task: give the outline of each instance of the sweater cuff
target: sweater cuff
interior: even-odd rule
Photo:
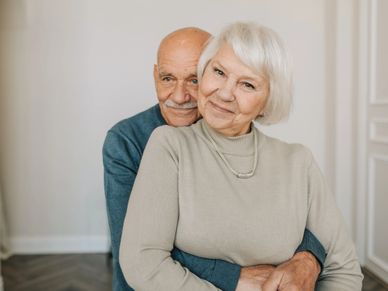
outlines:
[[[321,273],[323,269],[326,256],[325,250],[324,248],[317,238],[307,229],[305,229],[303,240],[296,250],[295,253],[305,251],[307,251],[314,255],[320,265],[321,269]]]
[[[220,260],[216,260],[215,265],[212,276],[212,283],[216,286],[222,290],[227,291],[235,291],[239,280],[241,268],[239,265],[234,264],[224,261]]]

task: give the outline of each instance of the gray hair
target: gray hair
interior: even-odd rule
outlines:
[[[283,44],[278,35],[272,30],[264,26],[249,22],[247,23],[237,22],[228,26],[217,36],[210,39],[199,60],[198,67],[198,78],[200,81],[204,72],[209,62],[217,53],[220,48],[225,44],[229,45],[240,60],[256,72],[264,76],[269,83],[269,96],[262,115],[257,117],[256,121],[262,124],[273,124],[289,117],[292,101],[292,77],[288,57]]]

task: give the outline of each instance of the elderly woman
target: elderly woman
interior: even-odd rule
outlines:
[[[123,230],[120,254],[121,267],[128,282],[137,290],[218,290],[215,286],[199,278],[171,258],[171,251],[174,245],[184,251],[202,257],[220,259],[246,266],[261,264],[276,265],[290,259],[302,239],[305,227],[314,233],[323,244],[328,255],[317,285],[317,290],[361,290],[362,277],[353,244],[345,229],[344,223],[321,173],[309,150],[298,144],[288,144],[265,135],[254,127],[253,120],[266,124],[276,123],[288,116],[291,102],[291,78],[284,49],[275,33],[267,28],[248,23],[237,23],[228,27],[217,37],[211,40],[200,59],[198,69],[199,81],[198,107],[203,119],[190,127],[176,128],[166,126],[156,129],[148,142],[130,200]]]

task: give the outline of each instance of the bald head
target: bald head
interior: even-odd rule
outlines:
[[[173,53],[179,53],[180,50],[188,50],[195,51],[199,56],[203,49],[207,41],[211,35],[207,32],[199,28],[193,27],[185,27],[172,32],[162,39],[158,50],[157,57],[157,62],[159,63],[161,58],[166,54]]]

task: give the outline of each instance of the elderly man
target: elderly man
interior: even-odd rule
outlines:
[[[127,284],[123,276],[118,260],[121,235],[128,201],[145,146],[153,130],[161,125],[184,126],[192,124],[199,118],[197,109],[196,100],[198,87],[196,73],[197,63],[202,50],[210,34],[198,28],[184,28],[173,32],[164,38],[160,45],[157,56],[157,63],[154,67],[154,76],[157,95],[159,103],[147,110],[118,123],[108,132],[103,149],[105,190],[112,245],[113,263],[113,291],[132,290]],[[324,249],[312,233],[306,230],[303,241],[292,259],[278,266],[258,265],[260,266],[243,267],[224,261],[197,257],[176,249],[172,250],[172,257],[196,275],[210,282],[222,290],[282,290],[313,290],[317,278],[325,257]]]

